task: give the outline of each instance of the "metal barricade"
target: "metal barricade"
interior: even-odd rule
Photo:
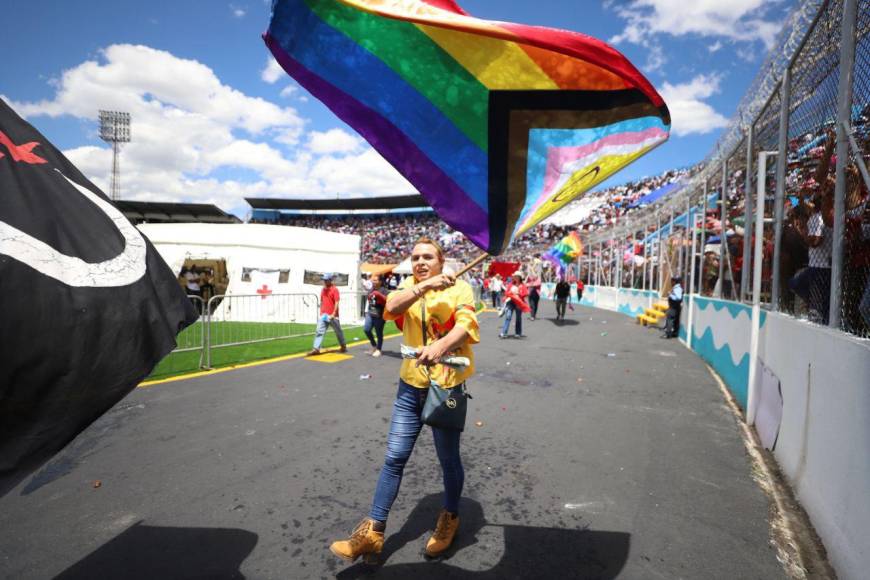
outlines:
[[[205,342],[206,330],[206,303],[200,296],[189,295],[188,298],[191,302],[196,310],[199,317],[194,323],[177,335],[176,340],[176,348],[171,352],[186,352],[198,350],[203,350]]]
[[[339,314],[341,323],[343,327],[361,326],[363,324],[367,307],[367,297],[368,293],[364,291],[358,291],[354,292],[348,291],[340,291]]]
[[[319,312],[319,297],[314,294],[252,294],[250,295],[220,295],[212,297],[208,302],[206,313],[207,318],[204,348],[205,368],[210,368],[212,349],[284,339],[314,334]]]

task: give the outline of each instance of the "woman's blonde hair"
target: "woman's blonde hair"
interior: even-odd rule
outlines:
[[[442,264],[445,260],[443,250],[439,243],[432,239],[427,236],[422,236],[415,241],[414,246],[421,244],[425,244],[430,245],[434,247],[439,260]]]

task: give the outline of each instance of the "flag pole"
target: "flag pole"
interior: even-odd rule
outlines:
[[[458,278],[466,273],[481,263],[490,256],[488,253],[484,252],[474,260],[459,271],[460,272],[455,273],[455,277]]]

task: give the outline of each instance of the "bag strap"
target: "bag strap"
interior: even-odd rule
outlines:
[[[426,306],[424,296],[421,296],[419,299],[421,306],[421,318],[422,334],[423,346],[427,346],[427,340],[426,317]]]

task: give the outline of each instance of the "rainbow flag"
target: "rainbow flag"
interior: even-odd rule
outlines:
[[[472,18],[451,0],[275,0],[270,27],[263,37],[279,64],[300,84],[361,135],[420,192],[442,219],[490,254],[499,255],[513,239],[668,138],[671,121],[667,107],[652,85],[623,55],[602,41],[574,32]]]
[[[569,235],[565,237],[543,254],[542,258],[552,263],[556,267],[558,275],[562,275],[570,264],[583,254],[583,245],[577,231],[572,231]]]

